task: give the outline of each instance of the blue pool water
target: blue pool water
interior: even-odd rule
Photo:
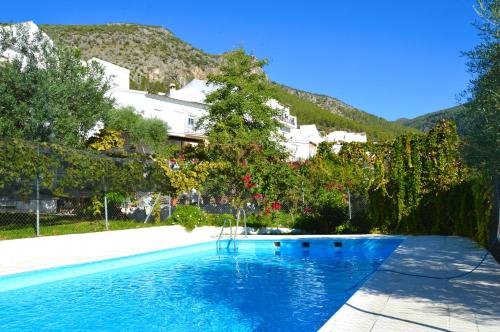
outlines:
[[[166,251],[91,264],[49,270],[0,278],[0,331],[314,331],[321,327],[347,300],[357,289],[345,291],[380,265],[400,243],[400,239],[331,239],[280,240],[280,247],[276,247],[274,241],[260,240],[238,241],[238,251],[226,250],[226,243],[222,243],[222,249],[218,254],[213,242],[175,251]],[[342,247],[335,247],[334,241],[342,241]],[[303,242],[308,242],[310,247],[304,247]]]

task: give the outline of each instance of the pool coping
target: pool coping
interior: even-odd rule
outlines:
[[[388,239],[388,237],[360,236],[277,236],[262,236],[252,237],[243,237],[234,241],[227,238],[222,239],[221,244],[218,244],[218,240],[212,239],[194,244],[183,245],[170,248],[129,255],[103,259],[81,263],[71,264],[4,275],[0,276],[0,293],[6,291],[38,285],[107,271],[156,262],[162,260],[169,259],[202,252],[211,251],[215,252],[217,247],[225,252],[226,246],[230,252],[234,242],[240,249],[242,245],[247,249],[265,248],[276,251],[276,243],[281,241],[281,244],[298,241],[305,243],[326,240],[335,241],[369,239]],[[393,239],[397,237],[389,237]],[[396,238],[401,241],[402,239]]]
[[[200,227],[188,232],[180,225],[145,228],[89,233],[6,240],[0,241],[0,277],[19,273],[103,260],[128,256],[216,240],[220,231],[220,227]],[[326,238],[337,237],[341,238],[388,237],[387,235],[373,235],[369,234],[351,235],[280,235],[248,235],[248,239],[269,239]],[[243,234],[238,234],[237,240],[244,240]]]

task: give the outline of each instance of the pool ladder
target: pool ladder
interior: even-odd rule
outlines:
[[[230,231],[229,236],[229,240],[226,249],[230,249],[231,242],[233,243],[234,253],[237,249],[237,241],[236,241],[239,224],[240,218],[243,213],[244,225],[244,237],[247,238],[248,236],[247,232],[246,217],[246,213],[244,209],[240,208],[237,212],[236,218],[236,222],[234,234],[233,236],[233,232],[232,221],[233,220],[229,219],[229,227]],[[220,252],[220,245],[223,234],[227,224],[228,218],[225,218],[219,235],[216,244],[217,252]]]

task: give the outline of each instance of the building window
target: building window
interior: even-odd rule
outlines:
[[[195,119],[190,117],[189,119],[188,117],[188,125],[192,127],[194,127],[195,123]]]

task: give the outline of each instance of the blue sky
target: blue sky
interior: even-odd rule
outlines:
[[[241,46],[257,56],[269,58],[270,63],[266,70],[272,80],[301,89],[333,96],[368,112],[393,120],[402,117],[412,117],[456,105],[458,94],[465,89],[470,77],[466,70],[465,59],[460,53],[474,47],[479,41],[472,23],[477,18],[472,8],[475,0],[367,0],[349,1],[341,0],[319,1],[268,0],[238,1],[148,1],[94,1],[36,1],[26,0],[1,3],[0,22],[14,22],[32,20],[36,23],[71,24],[88,24],[118,22],[128,22],[165,26],[182,39],[210,53],[220,53]]]

